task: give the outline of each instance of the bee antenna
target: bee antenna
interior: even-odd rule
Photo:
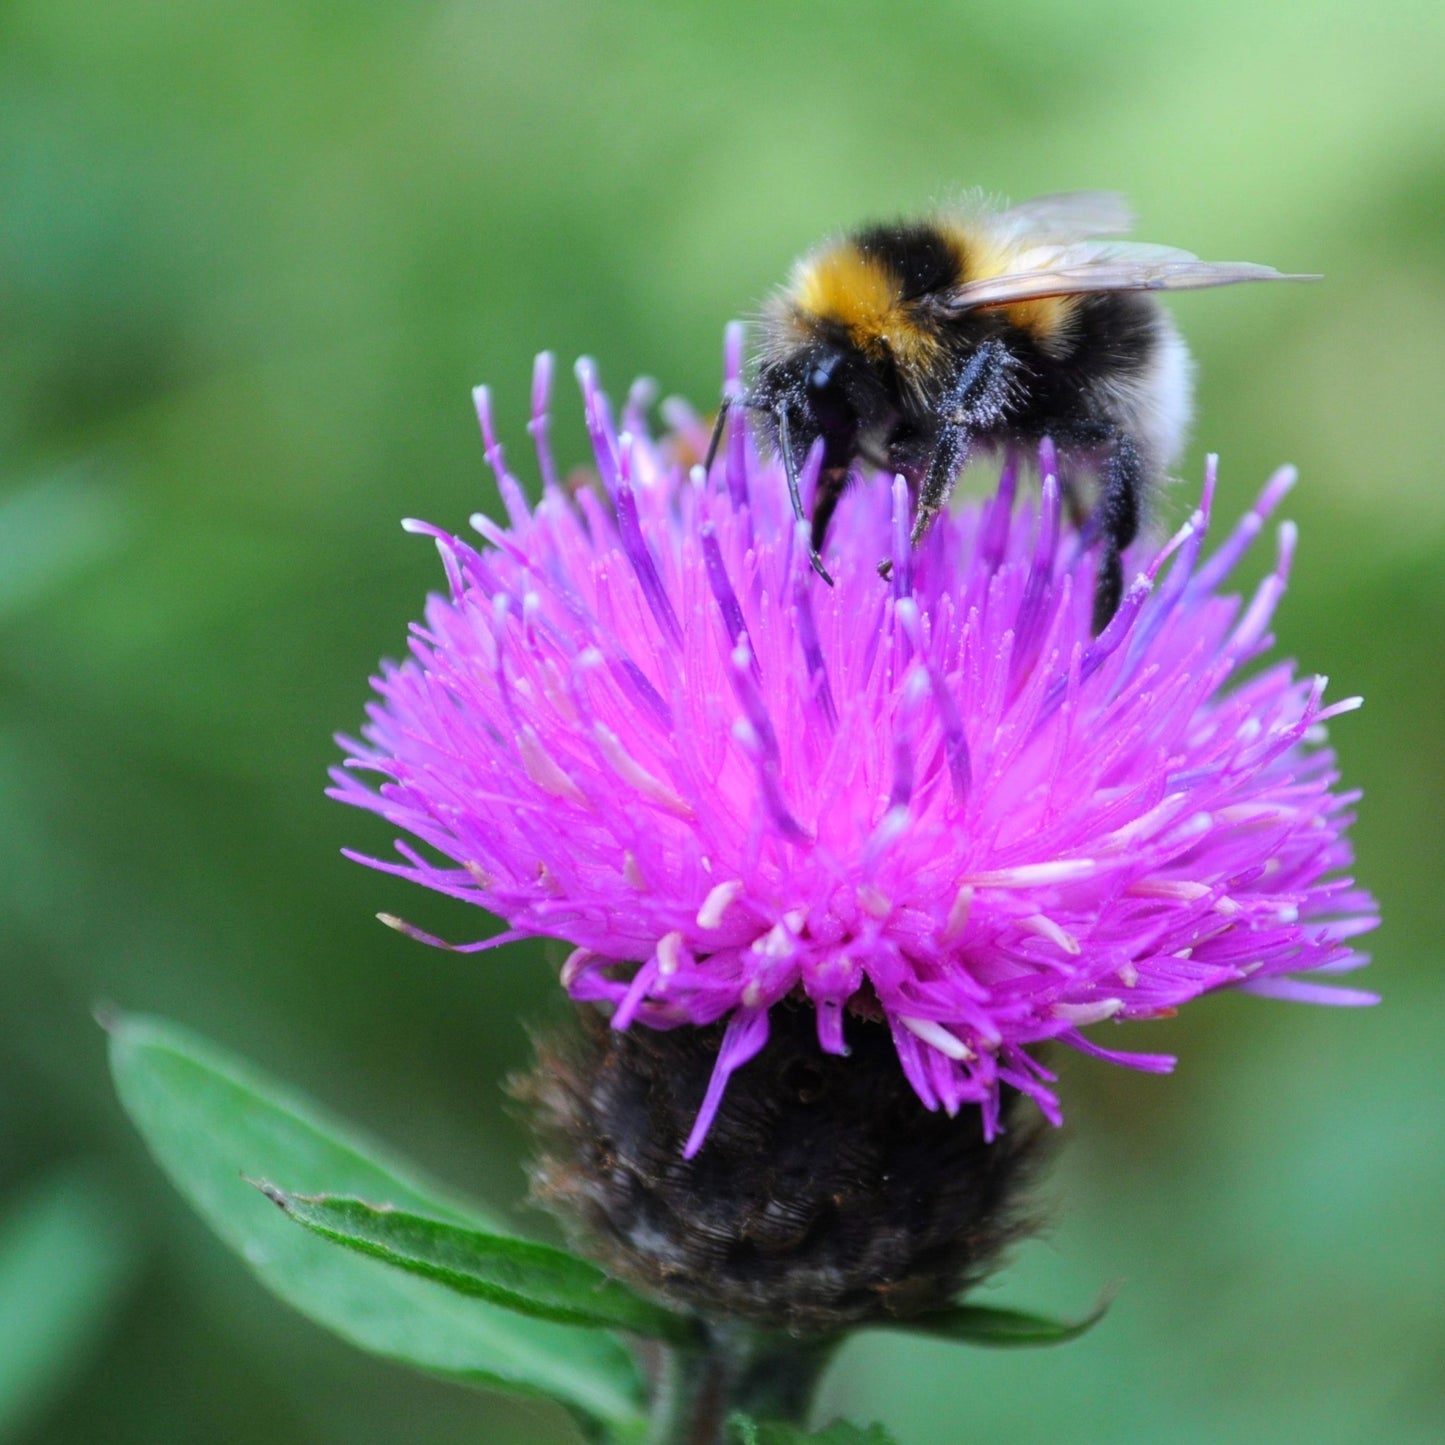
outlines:
[[[722,396],[703,462],[703,477],[709,476],[720,446],[729,412],[734,399],[726,393]]]
[[[780,403],[775,413],[778,425],[779,444],[793,510],[797,520],[806,524],[807,520],[802,501],[800,484],[796,460],[792,444],[786,403]],[[831,587],[835,582],[824,566],[818,552],[809,542],[809,561],[815,573]]]
[[[736,393],[725,391],[720,401],[718,410],[703,462],[704,475],[709,474],[721,445],[728,416],[732,407],[755,410],[770,410],[763,404],[756,401],[745,393]]]

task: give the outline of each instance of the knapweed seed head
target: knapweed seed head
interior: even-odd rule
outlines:
[[[550,359],[540,360],[531,423],[545,486],[535,507],[506,466],[483,390],[477,406],[508,520],[473,517],[481,545],[415,522],[440,548],[448,590],[430,599],[404,662],[383,666],[361,740],[346,740],[332,795],[380,814],[405,834],[395,860],[361,860],[484,907],[521,935],[564,939],[573,949],[561,976],[572,998],[605,1006],[614,1029],[723,1025],[722,1043],[685,1152],[701,1148],[732,1074],[766,1045],[772,1011],[786,999],[809,1006],[820,1051],[845,1054],[845,1015],[885,1021],[903,1075],[929,1109],[979,1105],[984,1138],[998,1131],[1001,1088],[1028,1095],[1057,1123],[1060,1105],[1035,1047],[1052,1040],[1114,1062],[1164,1072],[1172,1059],[1105,1048],[1086,1030],[1162,1015],[1221,987],[1310,1002],[1363,1003],[1371,996],[1321,982],[1364,962],[1350,941],[1375,924],[1375,903],[1347,877],[1352,794],[1340,791],[1324,725],[1359,700],[1325,703],[1325,680],[1264,656],[1294,551],[1294,527],[1279,527],[1277,563],[1248,601],[1223,590],[1233,568],[1291,485],[1282,471],[1223,542],[1206,549],[1214,484],[1211,459],[1199,508],[1165,545],[1136,548],[1123,603],[1100,636],[1092,636],[1093,550],[1064,520],[1051,448],[1041,449],[1042,491],[1017,497],[1015,460],[1005,461],[995,497],[953,510],[911,549],[909,491],[902,479],[867,478],[847,492],[828,535],[829,587],[813,573],[779,465],[760,456],[737,414],[710,477],[693,465],[706,434],[680,406],[660,440],[648,432],[645,392],[633,391],[618,424],[588,362],[578,366],[599,486],[563,489],[546,442]]]

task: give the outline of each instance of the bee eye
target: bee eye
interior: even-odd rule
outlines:
[[[805,384],[808,391],[816,395],[833,390],[836,384],[836,374],[839,364],[839,358],[835,355],[828,355],[818,362],[809,373]]]

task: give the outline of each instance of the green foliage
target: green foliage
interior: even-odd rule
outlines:
[[[6,494],[0,492],[0,623],[57,589],[116,544],[122,531],[116,496],[94,480],[73,472],[36,481]]]
[[[328,1185],[380,1198],[471,1230],[485,1225],[459,1204],[305,1102],[189,1033],[155,1020],[129,1017],[110,1021],[112,1069],[121,1100],[161,1167],[207,1222],[281,1299],[364,1350],[427,1372],[491,1389],[554,1398],[577,1414],[629,1439],[641,1428],[639,1379],[624,1349],[606,1335],[516,1315],[345,1249],[295,1227],[246,1182],[245,1176],[285,1177],[308,1189]]]
[[[324,1238],[455,1290],[521,1313],[566,1324],[614,1328],[660,1339],[687,1340],[695,1333],[686,1320],[635,1295],[588,1262],[565,1251],[508,1236],[470,1229],[401,1210],[392,1205],[376,1206],[354,1198],[292,1195],[270,1184],[260,1184],[263,1193],[293,1219]]]
[[[844,1421],[838,1421],[817,1432],[810,1433],[798,1426],[779,1422],[751,1420],[743,1416],[735,1416],[728,1422],[734,1445],[810,1445],[871,1445],[895,1445],[894,1439],[879,1423],[863,1427]]]
[[[1076,1321],[1060,1320],[1037,1314],[1010,1309],[964,1303],[942,1311],[898,1321],[885,1328],[978,1346],[1001,1348],[1038,1347],[1065,1343],[1080,1338],[1095,1326],[1107,1312],[1113,1297],[1107,1295],[1090,1314]]]
[[[0,1221],[0,1442],[16,1438],[85,1363],[99,1345],[132,1273],[134,1249],[127,1229],[116,1215],[112,1194],[93,1172],[72,1168],[53,1173],[17,1199],[8,1200]]]

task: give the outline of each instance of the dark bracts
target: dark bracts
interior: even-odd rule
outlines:
[[[722,1027],[615,1031],[589,1010],[576,1037],[540,1049],[539,1067],[517,1089],[533,1110],[546,1149],[534,1173],[534,1194],[615,1274],[713,1322],[735,1319],[795,1334],[824,1334],[872,1319],[902,1318],[942,1307],[998,1265],[1003,1249],[1030,1227],[1017,1202],[1039,1150],[1039,1131],[1032,1118],[985,1144],[976,1109],[952,1117],[925,1109],[900,1071],[886,1024],[854,1015],[847,1020],[848,1058],[819,1051],[813,1008],[785,1004],[773,1009],[771,1039],[764,1052],[735,1075],[703,1149],[690,1161],[681,1157],[714,1064]],[[1008,1097],[1003,1118],[1023,1112]]]

